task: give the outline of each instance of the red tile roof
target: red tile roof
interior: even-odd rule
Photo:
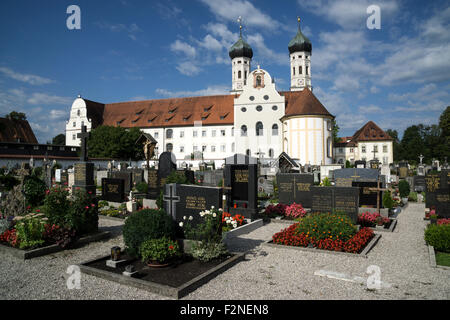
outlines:
[[[285,116],[308,115],[318,115],[329,116],[334,118],[316,97],[307,87],[303,91],[294,91],[280,92],[281,95],[285,96],[286,104]]]
[[[0,142],[17,142],[37,144],[38,142],[34,134],[34,133],[29,124],[27,120],[10,120],[6,118],[0,118]]]

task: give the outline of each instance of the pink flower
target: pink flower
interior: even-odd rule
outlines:
[[[88,205],[87,207],[86,205],[85,209],[89,209]]]

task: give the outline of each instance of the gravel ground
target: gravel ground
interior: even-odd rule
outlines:
[[[246,235],[233,239],[229,243],[229,249],[236,251],[247,251],[246,259],[183,298],[201,300],[207,299],[222,300],[257,299],[357,299],[450,299],[450,271],[430,267],[428,251],[423,238],[423,231],[427,223],[424,219],[424,205],[411,203],[398,217],[399,223],[393,233],[382,233],[382,238],[366,258],[307,252],[261,246],[262,242],[270,239],[273,234],[287,226],[273,223],[264,226]],[[121,231],[122,222],[100,219],[100,228],[113,231],[113,237],[106,241],[92,243],[81,248],[23,261],[6,254],[1,254],[0,267],[0,299],[148,299],[155,300],[168,298],[94,277],[82,274],[80,289],[67,290],[68,267],[108,253],[111,247],[115,245],[123,246]],[[367,288],[366,284],[325,277],[313,274],[320,270],[345,274],[347,278],[360,277],[368,279],[367,268],[373,264],[381,269],[381,281],[391,287],[376,290]]]

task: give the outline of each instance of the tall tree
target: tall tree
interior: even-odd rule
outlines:
[[[337,124],[335,119],[333,119],[332,122],[332,130],[333,144],[336,144],[340,142],[340,140],[338,136],[338,133],[340,128]]]
[[[144,159],[143,151],[141,146],[134,144],[142,132],[138,128],[126,129],[121,127],[107,126],[99,126],[91,131],[91,134],[88,143],[89,156],[93,158],[111,158],[123,160],[140,160]]]
[[[20,120],[26,120],[26,116],[25,113],[13,111],[11,112],[5,116],[7,119],[15,121]]]
[[[65,145],[65,143],[66,139],[64,134],[59,134],[52,139],[52,144],[57,145]]]
[[[401,155],[402,159],[412,161],[416,161],[425,148],[424,142],[422,137],[423,135],[423,124],[414,125],[407,128],[404,132],[401,142],[402,147],[402,151]]]
[[[393,160],[396,161],[402,160],[403,152],[398,136],[398,134],[397,130],[388,129],[386,132],[388,135],[394,139],[393,144]]]

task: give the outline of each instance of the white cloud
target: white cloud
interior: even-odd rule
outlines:
[[[375,114],[378,113],[383,112],[383,109],[377,106],[373,105],[368,105],[370,106],[361,106],[358,108],[358,112],[363,114],[366,113],[371,113]]]
[[[112,32],[122,32],[127,33],[128,37],[134,41],[137,41],[137,33],[144,31],[135,23],[129,24],[131,25],[121,24],[112,24],[107,22],[101,21],[103,22],[96,22],[95,24],[102,29],[111,31]]]
[[[35,105],[69,105],[73,102],[73,98],[68,97],[64,97],[42,93],[32,93],[32,94],[28,96],[26,101],[28,104]]]
[[[177,40],[173,43],[172,43],[170,47],[171,51],[178,53],[180,53],[184,55],[188,58],[194,58],[196,55],[196,49],[190,45],[185,42],[179,41],[181,40]]]
[[[176,68],[180,73],[181,73],[188,76],[194,76],[201,72],[200,71],[202,69],[197,66],[196,66],[195,62],[190,61],[187,61],[179,63],[178,64]]]
[[[48,84],[54,82],[53,80],[35,75],[29,74],[24,74],[16,72],[9,68],[5,67],[0,67],[0,72],[4,74],[8,77],[18,81],[24,82],[33,85],[39,85]]]

